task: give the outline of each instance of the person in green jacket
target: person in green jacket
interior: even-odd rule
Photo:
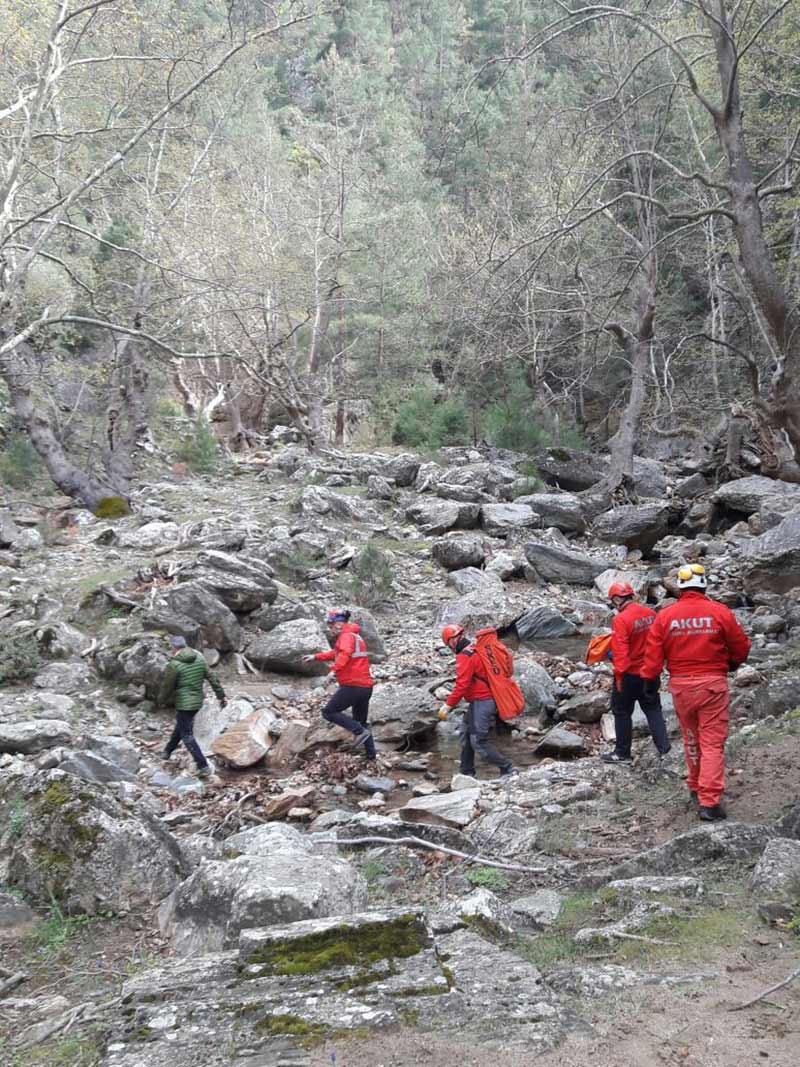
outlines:
[[[158,704],[162,706],[173,705],[177,714],[175,727],[163,753],[163,759],[168,762],[181,741],[195,760],[198,777],[208,777],[211,773],[211,768],[194,736],[193,730],[194,718],[202,706],[204,698],[204,681],[208,681],[223,707],[228,703],[223,687],[200,652],[187,647],[186,639],[176,634],[169,639],[174,656],[166,670],[158,695]]]

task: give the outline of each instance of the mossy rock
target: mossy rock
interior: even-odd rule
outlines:
[[[110,496],[102,499],[98,504],[93,513],[97,518],[109,520],[126,517],[132,514],[131,508],[128,502],[123,497],[117,496]]]

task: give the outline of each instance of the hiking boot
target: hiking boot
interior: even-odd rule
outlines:
[[[612,752],[610,753],[605,753],[601,755],[601,759],[604,763],[611,764],[618,764],[623,763],[628,764],[632,763],[632,757],[622,755],[616,752]]]
[[[365,728],[362,732],[356,735],[350,746],[353,751],[364,745],[373,738],[370,731]]]
[[[501,771],[499,777],[504,780],[510,779],[515,777],[519,775],[519,770],[513,766]]]
[[[200,779],[204,779],[210,777],[213,773],[213,768],[208,764],[203,767],[196,770],[196,777]]]
[[[164,750],[161,754],[160,758],[162,762],[171,763],[174,753]]]
[[[727,819],[727,814],[721,803],[713,806],[699,806],[698,811],[699,818],[703,821],[718,821]]]
[[[670,743],[666,749],[658,753],[660,759],[664,758],[670,753],[672,749],[672,745]]]

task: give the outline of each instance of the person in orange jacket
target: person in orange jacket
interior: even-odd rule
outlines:
[[[614,671],[614,683],[611,706],[614,717],[616,741],[614,751],[601,756],[605,763],[629,763],[631,759],[633,713],[637,702],[647,719],[654,745],[662,757],[671,750],[671,746],[668,738],[658,691],[646,693],[641,673],[647,636],[657,614],[652,609],[636,601],[634,588],[627,582],[615,582],[609,588],[608,597],[616,611],[612,624],[611,652]]]
[[[670,687],[683,737],[689,790],[697,798],[699,817],[706,822],[727,818],[721,800],[725,783],[724,748],[728,733],[730,700],[727,673],[738,668],[748,657],[751,643],[729,608],[708,598],[705,568],[697,563],[681,567],[678,572],[679,601],[662,610],[650,628],[646,643],[642,675],[650,692],[657,691],[660,675],[665,661],[670,674]]]
[[[302,657],[304,661],[333,662],[330,676],[336,679],[339,687],[328,702],[322,712],[324,718],[354,734],[353,749],[363,745],[368,760],[376,759],[376,750],[372,735],[367,725],[369,706],[374,684],[369,667],[369,659],[364,640],[357,625],[349,622],[351,612],[341,609],[336,609],[328,613],[327,623],[336,638],[333,649]],[[343,713],[352,708],[353,717]]]

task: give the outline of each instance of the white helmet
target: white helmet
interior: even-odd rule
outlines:
[[[707,581],[705,568],[701,565],[697,564],[688,564],[680,568],[677,573],[678,585],[680,591],[695,589],[704,591],[707,586]]]

